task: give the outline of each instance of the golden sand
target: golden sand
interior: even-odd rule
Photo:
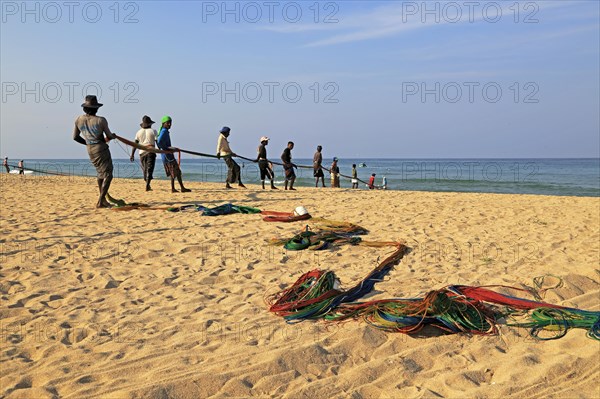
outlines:
[[[541,342],[530,338],[526,330],[502,326],[500,336],[437,335],[416,337],[380,332],[359,321],[327,326],[317,321],[291,325],[269,313],[263,297],[293,283],[304,272],[317,268],[334,270],[346,287],[362,279],[392,249],[344,246],[323,251],[285,252],[282,248],[266,246],[266,238],[293,236],[304,224],[265,223],[258,215],[203,216],[199,214],[144,210],[125,212],[94,209],[97,193],[95,179],[75,177],[1,176],[1,355],[0,396],[10,398],[191,398],[213,397],[407,398],[434,397],[459,398],[600,398],[600,342],[587,338],[584,330],[573,330],[560,340]],[[299,188],[296,192],[261,190],[258,186],[225,191],[220,184],[189,183],[192,193],[170,194],[167,181],[154,181],[154,192],[145,192],[143,181],[117,179],[110,190],[114,197],[161,207],[194,203],[213,206],[227,202],[277,211],[290,211],[302,204],[313,216],[356,223],[370,230],[369,240],[403,240],[412,250],[376,288],[371,298],[414,297],[449,284],[531,286],[533,277],[553,274],[562,278],[565,286],[546,292],[547,302],[600,311],[600,199],[596,198]]]

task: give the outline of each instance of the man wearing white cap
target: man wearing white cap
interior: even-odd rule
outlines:
[[[273,178],[274,180],[274,174],[272,170],[269,165],[269,160],[268,162],[267,155],[266,146],[268,145],[269,139],[267,136],[262,136],[260,140],[261,144],[259,146],[257,150],[258,153],[256,161],[258,162],[260,172],[260,176],[262,183],[262,188],[265,189],[265,178],[268,177],[271,183],[271,189],[277,189],[274,185]]]

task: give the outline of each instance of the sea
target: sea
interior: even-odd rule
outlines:
[[[600,158],[564,159],[520,159],[340,159],[338,165],[342,174],[351,175],[352,164],[357,164],[358,178],[366,182],[375,173],[375,184],[381,185],[384,177],[387,181],[387,190],[449,192],[466,192],[599,197],[600,193]],[[227,168],[222,160],[198,158],[194,159],[189,156],[181,161],[184,181],[203,182],[224,182],[227,174]],[[36,170],[35,175],[44,175],[48,172],[80,176],[95,176],[95,169],[87,159],[69,159],[31,159],[24,161],[25,167]],[[126,159],[113,159],[115,178],[143,179],[138,155],[133,163]],[[242,171],[242,179],[244,183],[257,184],[261,182],[257,165],[251,162],[238,160]],[[298,168],[296,186],[314,186],[313,169]],[[155,179],[167,180],[159,155],[154,173]],[[281,166],[275,166],[275,184],[283,184],[283,171]],[[297,165],[312,165],[312,159],[295,159]],[[351,188],[350,179],[341,177],[341,188]],[[330,185],[329,174],[325,171],[326,185]],[[359,183],[359,189],[368,189],[364,183]],[[331,160],[327,159],[323,165],[328,167]]]

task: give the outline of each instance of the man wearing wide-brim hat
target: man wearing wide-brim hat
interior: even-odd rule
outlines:
[[[143,115],[142,122],[140,125],[141,129],[136,133],[135,142],[148,147],[155,148],[155,144],[157,139],[157,134],[156,130],[152,129],[152,124],[155,123],[148,115]],[[150,183],[153,178],[153,172],[155,167],[156,153],[140,149],[140,160],[142,167],[144,180],[146,183],[146,191],[151,191]],[[136,148],[134,146],[130,157],[130,161],[133,162]]]
[[[95,95],[86,95],[85,102],[81,105],[85,114],[78,117],[75,121],[75,126],[73,134],[73,139],[81,144],[86,145],[89,157],[97,172],[97,178],[100,195],[96,207],[99,208],[111,207],[106,198],[113,176],[113,165],[110,150],[107,143],[116,137],[110,130],[106,119],[96,115],[98,110],[103,104],[99,103]]]

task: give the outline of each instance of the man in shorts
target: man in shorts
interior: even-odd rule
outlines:
[[[177,161],[172,153],[162,154],[163,163],[167,177],[170,177],[171,183],[171,192],[175,193],[179,191],[175,189],[174,182],[176,178],[181,188],[181,192],[190,192],[191,190],[184,187],[182,180],[182,175],[181,170]],[[167,150],[171,149],[171,143],[169,130],[172,126],[172,118],[169,116],[164,116],[161,121],[161,129],[157,141],[158,148],[162,150]]]
[[[157,133],[155,130],[150,127],[155,123],[148,115],[143,115],[142,122],[140,125],[141,129],[136,133],[135,142],[148,147],[155,148]],[[143,171],[143,176],[146,183],[146,191],[151,191],[150,183],[153,178],[153,173],[155,166],[156,154],[150,151],[140,150],[140,159]],[[130,161],[133,162],[136,148],[134,146],[130,157]]]
[[[324,181],[324,174],[322,168],[322,146],[319,145],[313,157],[313,166],[314,170],[313,174],[316,180],[315,183],[315,187],[318,187],[318,184],[320,178],[322,182],[322,187],[326,187]]]
[[[269,137],[263,136],[260,140],[260,145],[257,150],[258,153],[256,161],[258,162],[260,172],[260,176],[262,183],[262,187],[264,191],[265,187],[265,179],[268,177],[271,183],[271,189],[277,189],[274,185],[273,178],[274,180],[274,174],[270,166],[270,163],[267,158],[267,154],[266,147],[269,141]]]
[[[357,173],[356,164],[353,164],[352,167],[352,181],[351,179],[352,185],[352,189],[358,189],[358,177]]]

